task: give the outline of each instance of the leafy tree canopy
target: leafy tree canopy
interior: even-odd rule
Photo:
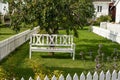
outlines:
[[[14,25],[15,30],[20,24],[24,22],[26,24],[30,24],[32,28],[33,27],[37,25],[40,25],[40,28],[46,30],[47,33],[49,34],[53,34],[58,33],[58,30],[61,29],[65,29],[68,35],[71,30],[75,31],[74,32],[75,36],[78,36],[77,31],[78,28],[82,28],[87,22],[87,20],[93,16],[94,12],[94,8],[91,0],[24,0],[15,0],[17,1],[12,0],[8,0],[10,4],[10,12],[12,19],[12,25]]]

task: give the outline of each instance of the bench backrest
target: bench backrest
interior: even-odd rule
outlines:
[[[53,35],[45,34],[33,34],[30,38],[30,44],[35,45],[46,46],[50,45],[48,46],[71,46],[69,45],[73,44],[73,35],[65,35],[51,34]]]

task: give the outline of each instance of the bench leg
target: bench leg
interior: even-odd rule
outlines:
[[[73,53],[70,53],[71,58],[73,55]]]
[[[31,48],[29,51],[29,59],[31,59]]]
[[[72,59],[75,60],[75,52],[74,50],[72,57],[73,55]]]

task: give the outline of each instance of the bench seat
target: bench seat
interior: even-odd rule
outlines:
[[[36,51],[41,52],[39,51],[44,52],[67,52],[71,53],[73,50],[74,49],[68,48],[57,48],[47,47],[49,48],[43,47],[31,47],[32,49],[32,51]]]

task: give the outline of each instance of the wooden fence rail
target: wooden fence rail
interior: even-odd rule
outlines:
[[[0,60],[1,60],[8,55],[18,47],[28,40],[29,39],[31,34],[36,33],[38,32],[39,28],[40,27],[36,27],[32,30],[27,30],[23,32],[13,36],[9,38],[2,41],[0,41]]]
[[[99,74],[96,72],[93,73],[95,74],[91,74],[89,71],[87,75],[86,76],[83,72],[79,77],[79,74],[78,76],[76,72],[74,75],[75,76],[71,76],[69,73],[65,78],[65,76],[61,74],[59,77],[56,77],[54,74],[52,78],[50,78],[46,75],[44,79],[41,79],[39,76],[35,79],[34,79],[31,77],[27,80],[120,80],[120,71],[117,72],[115,69],[111,74],[109,70],[108,70],[105,74],[102,70]],[[21,80],[25,80],[27,79],[24,79],[22,76]],[[16,78],[12,79],[15,80],[15,79]]]

